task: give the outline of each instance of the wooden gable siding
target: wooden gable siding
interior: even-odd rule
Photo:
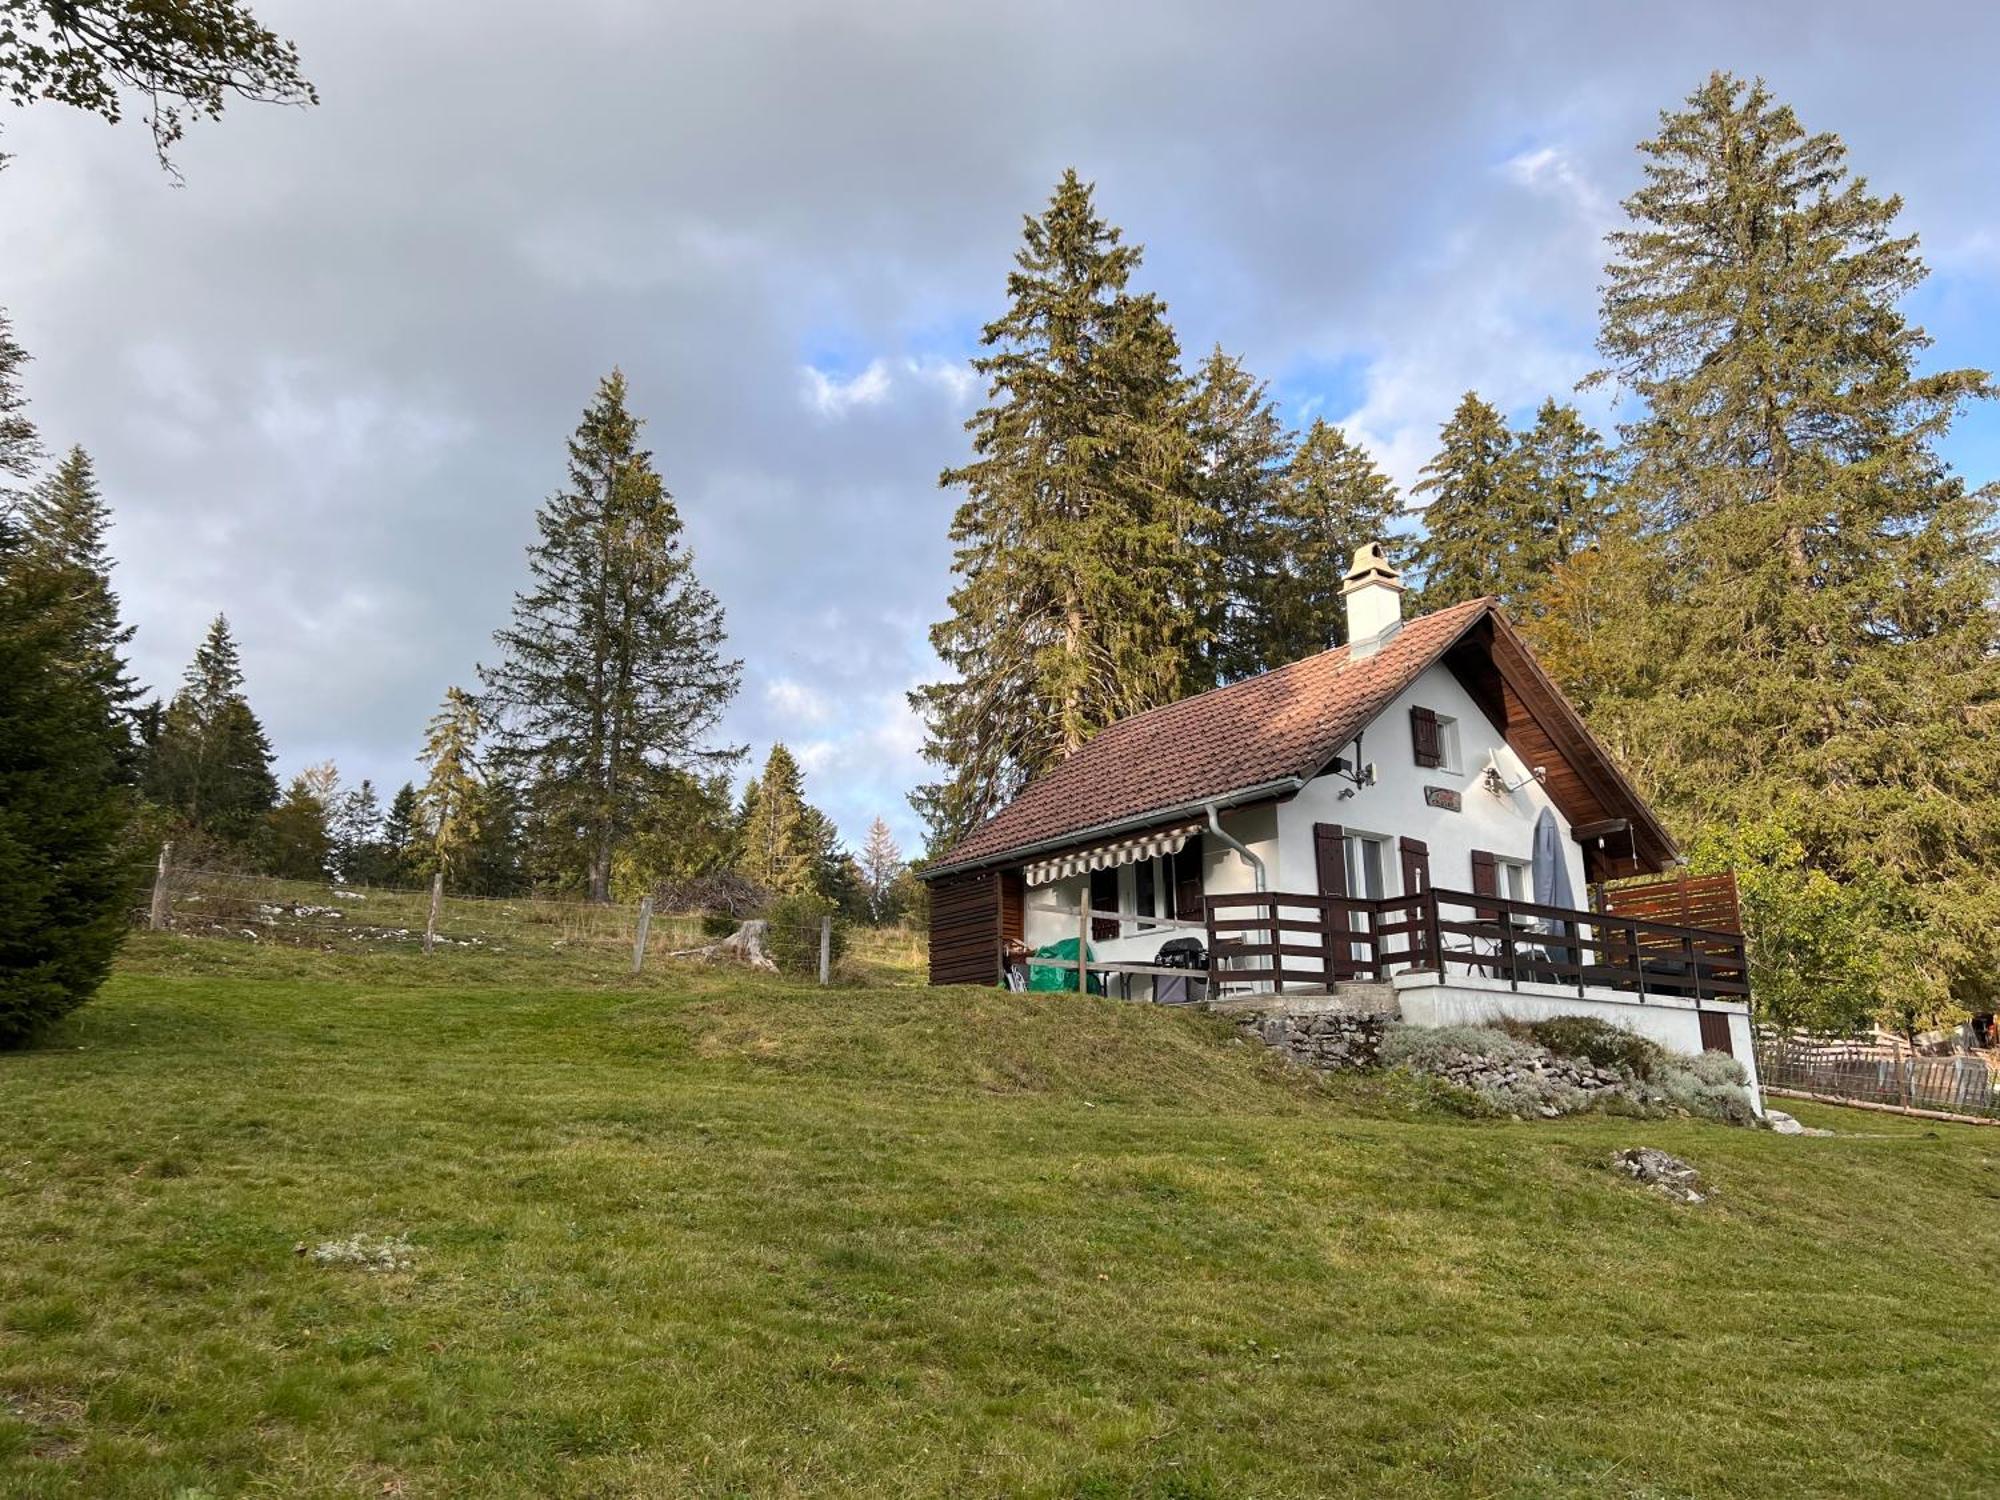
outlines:
[[[995,984],[1000,977],[1000,946],[1003,938],[1021,938],[1024,928],[1024,885],[1019,871],[982,870],[942,878],[932,883],[930,895],[929,974],[930,984]]]
[[[1624,819],[1638,801],[1636,794],[1590,750],[1538,667],[1490,622],[1484,622],[1446,655],[1445,662],[1526,768],[1544,767],[1544,790],[1571,827]],[[1633,818],[1624,832],[1606,836],[1602,850],[1594,839],[1583,843],[1586,880],[1591,883],[1657,872],[1665,868],[1675,852]]]

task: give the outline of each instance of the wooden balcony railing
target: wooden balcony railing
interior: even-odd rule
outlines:
[[[1739,934],[1525,902],[1489,895],[1437,889],[1410,896],[1375,900],[1277,892],[1207,896],[1205,910],[1211,977],[1218,985],[1287,989],[1326,988],[1341,981],[1382,979],[1397,971],[1461,972],[1518,985],[1527,982],[1696,999],[1744,999],[1750,994],[1744,940]]]

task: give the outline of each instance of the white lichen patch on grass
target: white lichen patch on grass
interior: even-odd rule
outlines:
[[[352,1267],[375,1272],[407,1271],[414,1269],[416,1254],[406,1235],[387,1237],[358,1233],[343,1239],[331,1240],[309,1247],[302,1242],[295,1247],[295,1253],[307,1258],[317,1265],[332,1267]]]

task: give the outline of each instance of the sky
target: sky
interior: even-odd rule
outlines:
[[[765,3],[693,7],[631,0],[255,2],[260,19],[294,40],[324,102],[315,110],[242,105],[191,129],[167,178],[137,117],[119,128],[54,105],[0,110],[0,295],[31,355],[26,391],[47,445],[90,450],[115,516],[116,572],[142,680],[170,692],[212,615],[227,612],[284,775],[324,758],[389,790],[413,776],[423,723],[452,684],[470,685],[523,582],[535,508],[561,483],[565,441],[601,375],[619,365],[745,672],[725,729],[759,763],[774,739],[799,754],[810,794],[856,845],[879,814],[913,853],[922,839],[906,793],[926,775],[905,691],[938,672],[926,639],[951,587],[944,468],[964,459],[981,388],[967,363],[1003,296],[1021,226],[1069,166],[1096,184],[1100,211],[1146,249],[1135,285],[1163,296],[1190,360],[1219,343],[1269,382],[1288,422],[1338,421],[1407,486],[1468,387],[1519,416],[1589,372],[1605,232],[1640,177],[1636,143],[1714,68],[1763,76],[1810,128],[1837,131],[1876,191],[1899,194],[1934,274],[1907,307],[1934,337],[1933,365],[2000,367],[2000,111],[1990,91],[2000,9],[1960,4],[1332,4]],[[1975,484],[2000,476],[2000,412],[1983,406],[1950,434],[1946,455]],[[1616,421],[1609,394],[1576,397],[1593,420]]]

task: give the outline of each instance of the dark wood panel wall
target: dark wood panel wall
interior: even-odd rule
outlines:
[[[994,984],[1000,979],[1000,946],[1003,939],[1023,937],[1025,886],[1020,871],[983,870],[939,878],[930,884],[929,980],[931,984]]]

